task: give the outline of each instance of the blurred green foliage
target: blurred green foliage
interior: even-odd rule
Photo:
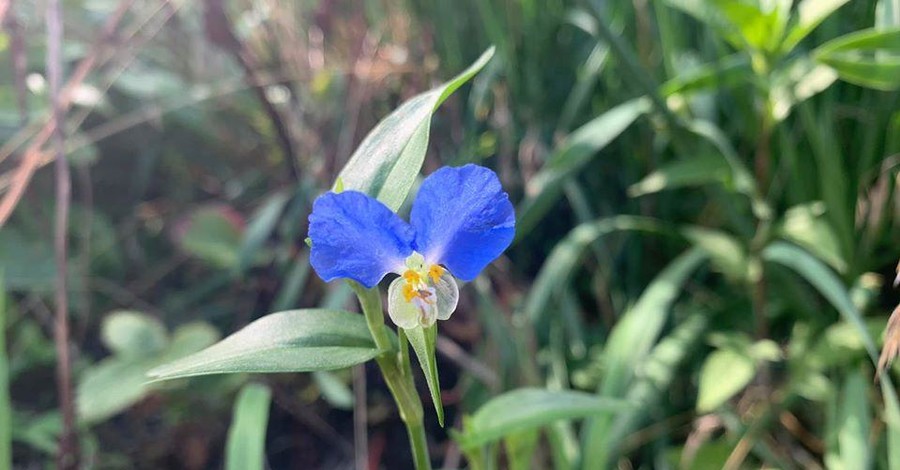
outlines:
[[[497,50],[485,69],[429,119],[424,174],[442,165],[476,162],[496,168],[517,206],[518,236],[509,253],[461,292],[459,311],[436,338],[448,432],[431,423],[428,428],[434,462],[452,466],[465,454],[470,468],[900,468],[900,408],[890,378],[873,384],[873,358],[898,295],[890,286],[900,254],[897,193],[900,131],[900,1],[824,0],[492,0],[276,1],[130,2],[111,35],[101,35],[120,1],[64,1],[66,77],[88,56],[98,59],[84,80],[74,86],[66,123],[68,155],[74,167],[70,308],[83,459],[88,468],[216,468],[258,458],[260,440],[270,468],[333,468],[353,461],[354,415],[368,418],[369,458],[389,468],[411,468],[407,442],[384,385],[370,367],[354,379],[345,371],[253,376],[264,384],[245,385],[247,375],[199,377],[164,384],[141,380],[149,369],[195,351],[271,312],[299,309],[351,310],[349,290],[310,276],[304,237],[311,200],[331,186],[371,128],[401,104],[463,70],[492,44]],[[0,402],[0,423],[11,423],[12,459],[20,466],[51,467],[60,425],[53,371],[53,183],[50,169],[40,169],[0,235],[10,408]],[[12,2],[0,34],[0,115],[0,197],[9,196],[18,168],[48,115],[43,14],[32,2]],[[242,434],[255,446],[235,445]]]

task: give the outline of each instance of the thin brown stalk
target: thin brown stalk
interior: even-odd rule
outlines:
[[[71,195],[71,182],[70,169],[64,151],[65,145],[63,125],[64,113],[61,96],[62,68],[61,50],[63,30],[61,5],[59,0],[48,0],[46,12],[47,38],[47,71],[54,128],[52,141],[56,162],[56,200],[54,241],[57,272],[56,277],[56,310],[54,326],[54,339],[57,355],[57,381],[59,405],[62,415],[62,428],[57,457],[57,467],[64,470],[78,468],[79,454],[77,437],[75,433],[75,413],[71,377],[69,349],[68,296],[67,276],[69,207]]]
[[[204,20],[207,38],[214,44],[232,55],[244,71],[246,79],[271,122],[282,148],[289,170],[295,179],[299,180],[300,174],[296,159],[295,145],[287,119],[269,99],[263,84],[266,80],[260,70],[260,61],[251,49],[238,38],[224,9],[223,0],[205,0],[203,4],[204,10]]]
[[[23,153],[23,158],[16,170],[9,190],[0,201],[0,228],[9,218],[22,196],[45,153],[43,148],[57,129],[55,119],[49,119],[37,133]],[[131,6],[135,0],[124,0],[106,22],[100,37],[91,53],[81,61],[73,72],[65,87],[58,94],[57,100],[61,111],[67,110],[70,104],[73,91],[84,81],[88,74],[95,66],[102,52],[106,49],[105,42],[113,34],[122,18]]]

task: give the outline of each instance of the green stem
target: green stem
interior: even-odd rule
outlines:
[[[424,411],[413,381],[406,350],[406,341],[401,341],[399,354],[395,349],[385,328],[381,298],[377,289],[367,289],[355,282],[347,281],[358,297],[368,326],[377,347],[386,352],[375,358],[377,363],[396,403],[401,417],[407,429],[416,470],[432,470],[423,423]],[[407,359],[403,360],[404,355]]]

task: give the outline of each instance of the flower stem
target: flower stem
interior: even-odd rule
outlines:
[[[431,470],[431,464],[423,422],[424,413],[422,404],[414,384],[408,360],[408,352],[403,351],[407,346],[406,341],[401,341],[399,353],[395,348],[388,335],[384,325],[384,316],[380,295],[377,289],[367,289],[355,282],[347,281],[359,299],[368,326],[377,347],[386,352],[376,357],[376,361],[398,407],[401,418],[406,426],[408,433],[416,470]],[[401,360],[406,355],[407,360]]]

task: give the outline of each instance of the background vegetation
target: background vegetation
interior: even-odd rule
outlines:
[[[0,360],[0,460],[24,468],[53,467],[63,423],[53,336],[59,262],[54,260],[54,190],[51,97],[60,97],[72,183],[68,257],[69,353],[81,464],[88,468],[252,468],[263,454],[269,468],[410,468],[410,455],[403,427],[374,365],[311,374],[231,375],[146,383],[147,370],[198,350],[268,313],[314,305],[357,310],[345,285],[326,285],[310,272],[304,240],[311,201],[328,188],[368,130],[405,100],[454,75],[494,44],[497,52],[484,70],[435,113],[424,171],[474,161],[496,169],[517,207],[518,236],[511,250],[461,293],[460,309],[442,328],[438,346],[447,428],[440,428],[425,406],[432,458],[445,468],[900,468],[900,411],[889,373],[875,383],[873,362],[898,295],[891,287],[900,250],[898,182],[900,127],[900,1],[672,0],[596,1],[559,0],[203,1],[64,0],[61,94],[52,89],[53,52],[47,40],[47,2],[0,1],[0,257],[5,354]],[[569,390],[628,400],[636,405],[608,412]],[[505,393],[526,386],[558,391],[538,396]]]

